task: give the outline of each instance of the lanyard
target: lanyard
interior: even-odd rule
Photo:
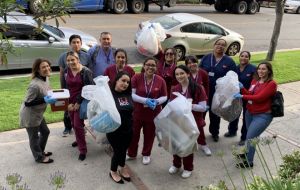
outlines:
[[[106,52],[105,52],[103,48],[103,52],[106,58],[106,64],[110,64],[110,60],[111,48],[110,48],[108,53],[106,55]]]
[[[144,84],[146,93],[146,97],[148,98],[151,92],[155,78],[155,74],[153,74],[153,75],[150,87],[149,92],[147,86],[146,77],[144,73]]]
[[[216,64],[213,64],[213,56],[215,55],[211,54],[211,66],[212,68],[217,66],[223,58],[225,56],[223,55],[220,60],[219,58],[219,61],[216,61]]]

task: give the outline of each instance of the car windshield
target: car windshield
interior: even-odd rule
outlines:
[[[181,22],[177,20],[172,17],[166,16],[162,16],[164,17],[159,17],[152,20],[151,19],[151,23],[160,23],[163,28],[166,29],[170,29],[180,24],[181,24]]]
[[[66,37],[65,36],[63,32],[59,29],[50,25],[44,24],[43,23],[43,27],[47,30],[48,30],[54,34],[62,38]]]

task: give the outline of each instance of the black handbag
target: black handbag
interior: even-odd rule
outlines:
[[[271,109],[271,113],[273,117],[283,117],[284,115],[284,100],[283,95],[280,91],[276,91],[276,92],[272,99]]]

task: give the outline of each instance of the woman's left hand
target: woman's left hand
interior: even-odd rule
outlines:
[[[80,104],[76,103],[74,106],[74,111],[75,111],[79,110],[80,106]]]

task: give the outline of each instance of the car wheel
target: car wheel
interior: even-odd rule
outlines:
[[[145,8],[145,4],[144,0],[131,0],[133,1],[129,1],[129,5],[128,7],[129,11],[133,13],[138,14],[143,12]]]
[[[238,14],[242,14],[246,13],[247,9],[247,3],[244,1],[240,1],[236,3],[235,9],[235,13]]]
[[[253,1],[249,3],[248,6],[246,13],[249,14],[256,14],[254,13],[258,12],[259,8],[259,4],[256,2]]]
[[[298,14],[300,14],[300,8],[299,6],[296,12]]]
[[[113,12],[117,14],[122,14],[126,11],[127,7],[127,3],[126,0],[114,0],[113,7]]]
[[[236,55],[240,50],[240,44],[237,42],[235,42],[231,44],[230,45],[227,50],[226,53],[227,55],[232,56]]]
[[[184,59],[186,50],[185,49],[183,46],[175,46],[174,49],[175,47],[177,57],[177,61],[183,60]]]
[[[226,8],[227,7],[223,5],[220,0],[217,0],[214,5],[215,10],[219,12],[225,12]]]
[[[39,11],[39,4],[41,4],[45,1],[43,0],[30,0],[29,3],[29,8],[31,13],[34,14],[38,13]]]

